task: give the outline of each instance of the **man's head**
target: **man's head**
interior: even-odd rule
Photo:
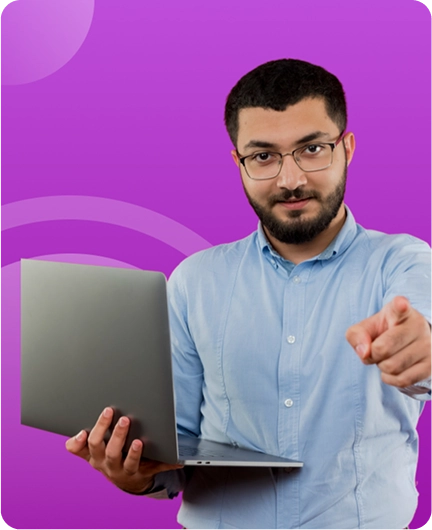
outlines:
[[[271,61],[259,66],[241,78],[233,88],[228,96],[225,108],[225,122],[227,130],[233,145],[237,147],[237,142],[239,123],[238,118],[241,109],[259,107],[278,111],[282,111],[306,98],[323,98],[328,115],[341,131],[345,130],[347,122],[347,111],[344,91],[341,83],[335,76],[323,68],[304,61],[293,59],[280,59],[282,60]]]
[[[264,64],[244,76],[232,90],[227,99],[225,118],[227,129],[236,149],[231,152],[235,162],[240,169],[244,188],[250,203],[270,235],[279,241],[290,244],[299,244],[314,240],[338,216],[343,216],[343,199],[345,190],[346,170],[354,152],[354,138],[351,132],[343,136],[347,119],[345,98],[342,86],[337,78],[320,67],[298,60],[285,59]]]

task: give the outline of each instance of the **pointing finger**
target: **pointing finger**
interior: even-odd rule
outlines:
[[[409,317],[412,312],[411,306],[409,302],[405,297],[397,296],[377,313],[350,327],[346,333],[346,338],[351,345],[365,364],[371,364],[376,361],[372,359],[371,343],[388,330],[402,323]]]
[[[407,298],[401,296],[397,296],[383,308],[388,327],[393,327],[405,321],[409,316],[411,312],[411,306]]]

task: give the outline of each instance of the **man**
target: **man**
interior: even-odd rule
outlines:
[[[299,60],[282,60],[266,63],[244,76],[231,91],[225,109],[225,123],[235,148],[231,153],[240,173],[247,198],[260,219],[258,230],[243,240],[204,251],[185,260],[173,273],[168,284],[178,423],[182,433],[304,461],[303,469],[187,468],[139,460],[143,442],[136,440],[124,461],[120,455],[130,420],[121,419],[106,447],[102,439],[112,419],[112,409],[106,409],[89,435],[84,432],[66,442],[68,450],[87,459],[117,486],[132,493],[172,496],[184,490],[179,522],[189,528],[403,528],[409,524],[418,502],[414,482],[418,444],[415,426],[430,388],[430,247],[411,236],[390,236],[361,228],[343,202],[347,170],[355,150],[354,134],[346,131],[346,103],[341,83],[324,69]]]

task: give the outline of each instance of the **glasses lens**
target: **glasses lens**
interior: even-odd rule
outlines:
[[[333,153],[331,146],[323,144],[315,144],[313,145],[309,145],[300,149],[295,151],[295,157],[298,164],[303,171],[315,171],[331,166]]]
[[[316,171],[327,168],[332,164],[333,156],[333,151],[331,146],[326,144],[311,144],[294,151],[293,154],[298,165],[303,171]],[[245,158],[244,163],[247,173],[252,179],[261,180],[274,178],[278,175],[282,161],[282,155],[278,153],[266,152],[261,152]]]
[[[278,174],[281,161],[281,155],[277,153],[261,152],[263,153],[258,153],[245,159],[245,165],[248,175],[253,179],[259,180],[273,178]]]

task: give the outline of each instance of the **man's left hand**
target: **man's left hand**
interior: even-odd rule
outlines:
[[[431,331],[429,323],[420,313],[413,308],[405,297],[397,296],[376,314],[349,328],[346,333],[347,340],[355,350],[364,364],[376,364],[381,371],[381,378],[384,383],[401,388],[407,387],[430,377],[431,373]]]

